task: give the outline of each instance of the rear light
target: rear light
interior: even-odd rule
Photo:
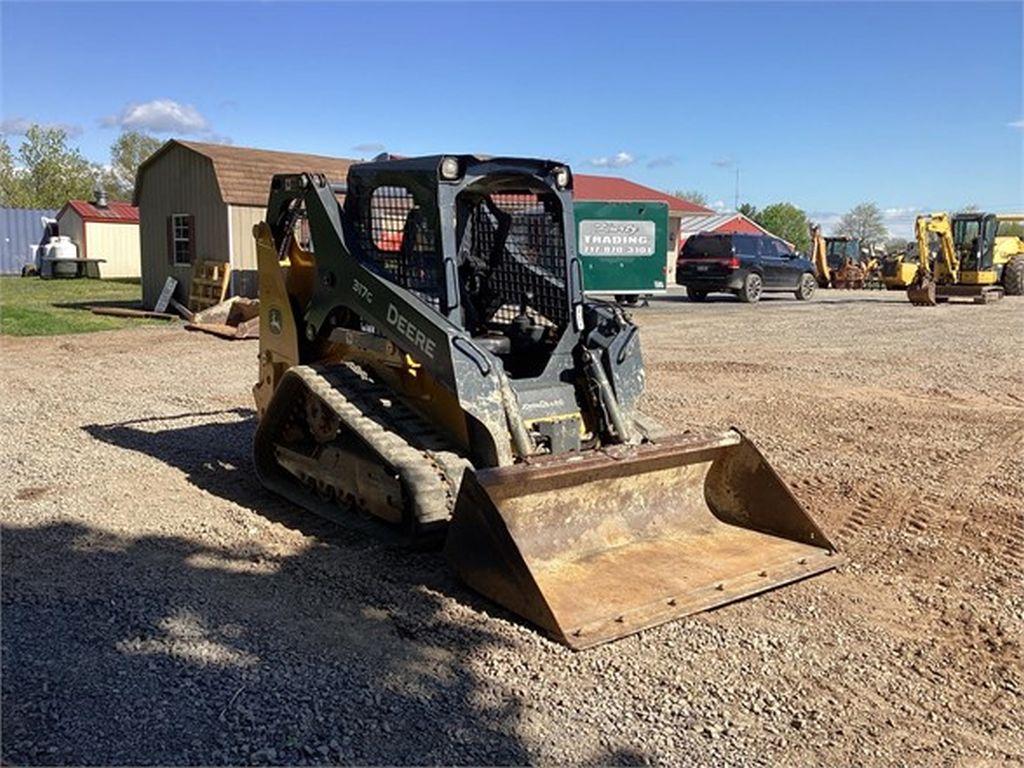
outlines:
[[[739,268],[740,264],[740,261],[735,255],[726,262],[726,266],[733,269]]]

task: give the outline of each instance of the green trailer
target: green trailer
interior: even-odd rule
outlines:
[[[668,224],[668,205],[663,202],[648,201],[626,202],[603,202],[581,201],[574,203],[578,253],[582,264],[584,288],[587,294],[612,295],[619,302],[635,303],[639,298],[666,292],[666,259]]]

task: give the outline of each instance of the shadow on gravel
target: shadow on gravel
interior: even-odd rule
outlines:
[[[257,424],[255,410],[248,408],[231,408],[213,411],[194,412],[113,423],[85,425],[82,429],[96,439],[115,446],[147,455],[184,472],[189,482],[207,493],[251,509],[266,518],[308,535],[337,540],[359,539],[367,527],[354,534],[306,512],[268,492],[259,482],[252,464],[252,443]]]
[[[412,575],[427,565],[420,556],[371,545],[341,549],[315,542],[295,555],[279,556],[258,542],[229,548],[186,536],[121,537],[99,529],[70,524],[2,528],[2,764],[272,764],[321,763],[400,764],[524,764],[532,758],[515,734],[523,704],[510,690],[482,675],[506,643],[489,624],[473,623],[471,613],[418,584]]]
[[[198,535],[122,538],[77,524],[2,528],[3,764],[288,764],[301,763],[422,764],[524,764],[532,759],[516,734],[523,703],[502,684],[480,675],[509,642],[507,634],[466,606],[511,620],[459,584],[438,553],[403,550],[362,531],[342,528],[297,509],[261,488],[249,459],[256,418],[243,408],[82,427],[96,439],[153,457],[182,470],[198,488],[310,536],[306,550],[282,557],[261,543],[271,537],[264,524],[238,516],[241,535],[222,517],[218,528],[245,545],[223,546],[198,523]]]
[[[383,523],[368,516],[352,515],[350,523],[342,526],[304,510],[268,491],[258,480],[252,462],[251,449],[257,424],[255,411],[248,408],[226,409],[147,418],[115,423],[85,425],[82,429],[98,440],[157,459],[184,472],[191,483],[206,492],[249,509],[267,519],[327,544],[342,547],[389,546],[402,553],[409,552]],[[524,620],[466,588],[446,569],[438,541],[434,549],[417,552],[418,560],[427,567],[409,575],[411,582],[440,592],[474,610],[522,626],[528,626]]]
[[[109,424],[93,424],[82,426],[83,430],[100,441],[144,454],[183,471],[191,483],[203,490],[226,500],[264,512],[270,518],[294,528],[300,525],[299,517],[291,511],[295,508],[277,500],[262,488],[252,466],[251,451],[256,425],[255,411],[249,408],[230,408],[221,410],[185,413],[171,416],[153,417]]]

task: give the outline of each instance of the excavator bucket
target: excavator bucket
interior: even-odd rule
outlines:
[[[935,306],[937,303],[936,284],[929,280],[919,280],[907,288],[907,295],[910,302],[917,306]]]
[[[716,607],[835,567],[841,558],[754,445],[735,430],[712,436],[678,435],[640,446],[621,446],[574,456],[546,458],[514,466],[466,472],[449,529],[445,552],[460,577],[471,587],[538,626],[555,639],[577,649],[597,645],[685,615]]]
[[[922,281],[908,288],[908,298],[912,304],[920,306],[931,306],[954,299],[969,299],[978,304],[985,304],[994,302],[1002,298],[1004,294],[1003,288],[998,285],[949,284],[938,285],[934,282]]]

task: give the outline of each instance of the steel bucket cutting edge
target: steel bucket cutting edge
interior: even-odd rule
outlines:
[[[834,548],[754,445],[736,430],[710,436],[678,435],[640,446],[620,446],[584,454],[551,457],[513,466],[465,472],[448,533],[445,553],[459,576],[472,588],[543,629],[547,634],[577,650],[599,644],[684,616],[712,608],[834,568],[841,561]]]

